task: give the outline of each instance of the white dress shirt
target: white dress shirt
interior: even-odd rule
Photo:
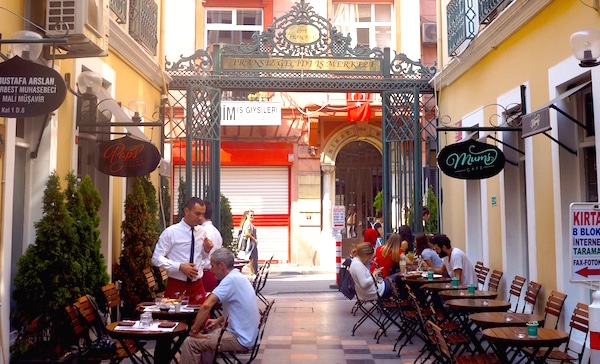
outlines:
[[[218,229],[213,225],[212,221],[208,220],[201,225],[204,229],[206,233],[207,238],[211,240],[213,244],[213,248],[207,254],[202,248],[202,262],[204,270],[211,270],[210,258],[213,252],[218,249],[222,247],[223,243],[222,237]]]
[[[152,257],[152,261],[155,266],[162,267],[167,271],[169,277],[185,281],[188,277],[184,273],[179,270],[181,264],[189,262],[191,250],[191,235],[192,227],[182,220],[178,223],[170,226],[162,232],[157,243]],[[204,240],[207,236],[203,226],[196,226],[194,229],[194,261],[199,271],[199,275],[192,280],[195,281],[201,278],[203,274],[202,257]]]

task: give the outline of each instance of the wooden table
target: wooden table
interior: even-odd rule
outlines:
[[[448,300],[445,302],[455,314],[461,325],[463,332],[468,335],[472,342],[478,352],[483,353],[485,352],[478,337],[475,332],[476,328],[471,328],[472,324],[469,319],[468,315],[472,313],[485,312],[506,312],[511,306],[510,302],[498,300],[479,299],[470,298],[466,299],[456,299]]]
[[[452,286],[453,285],[449,282],[439,282],[435,281],[437,282],[423,284],[420,288],[433,292],[437,292],[447,290],[452,290],[467,289],[469,285],[460,285],[456,287]]]
[[[499,300],[480,299],[472,298],[466,299],[456,299],[448,300],[445,302],[454,312],[464,314],[482,312],[506,312],[511,306],[510,302]]]
[[[438,291],[438,295],[446,300],[460,299],[494,299],[498,296],[497,292],[489,291],[475,290],[473,294],[470,294],[467,289],[451,289],[449,290]]]
[[[184,340],[188,334],[188,325],[179,321],[172,331],[158,331],[147,328],[143,329],[138,329],[118,326],[118,322],[114,322],[107,325],[106,329],[110,337],[120,341],[133,364],[139,363],[144,364],[144,360],[139,358],[128,350],[127,346],[123,341],[127,339],[138,341],[156,340],[156,344],[154,354],[154,363],[159,364],[169,364],[174,358]]]
[[[191,305],[183,306],[180,312],[175,312],[172,306],[168,312],[160,311],[153,302],[142,302],[136,306],[136,311],[140,313],[147,311],[151,312],[153,319],[158,320],[165,320],[172,321],[185,322],[190,328],[196,318],[197,312],[201,305]]]
[[[508,326],[518,326],[525,327],[527,322],[532,321],[538,321],[539,325],[543,327],[544,321],[544,315],[519,313],[499,312],[481,312],[469,315],[470,320],[483,329],[495,327]]]
[[[527,328],[510,326],[512,327],[501,327],[489,328],[482,331],[482,335],[487,341],[491,343],[496,354],[502,363],[512,363],[519,352],[518,349],[510,360],[507,355],[507,349],[512,348],[521,349],[527,347],[532,349],[531,353],[524,352],[527,359],[526,363],[545,363],[547,357],[553,348],[557,347],[568,340],[568,333],[560,330],[542,328],[538,328],[538,335],[530,338],[527,334]],[[536,358],[536,354],[539,352],[540,348],[545,348],[545,355]]]

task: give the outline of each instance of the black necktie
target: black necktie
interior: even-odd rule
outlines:
[[[192,263],[194,262],[194,254],[195,244],[194,233],[194,229],[192,226],[191,233],[191,242],[190,255],[189,262]],[[187,282],[191,282],[191,278],[187,277]]]

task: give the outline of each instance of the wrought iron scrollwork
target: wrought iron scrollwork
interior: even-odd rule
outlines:
[[[395,57],[391,62],[391,73],[394,75],[400,75],[407,78],[412,79],[431,79],[435,75],[436,71],[435,64],[430,67],[424,66],[420,61],[414,61],[410,59],[404,54],[400,53],[395,56]]]
[[[195,53],[188,57],[180,56],[180,60],[174,63],[172,63],[165,59],[166,63],[166,70],[172,72],[177,72],[190,73],[196,75],[207,75],[210,71],[212,67],[213,63],[212,57],[207,50],[199,49]]]

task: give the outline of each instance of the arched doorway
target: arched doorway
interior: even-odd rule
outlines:
[[[344,205],[348,212],[352,207],[356,212],[356,230],[354,235],[350,236],[343,234],[344,238],[350,240],[350,244],[362,240],[363,231],[369,226],[369,220],[375,216],[375,210],[372,205],[376,195],[382,188],[383,181],[382,176],[382,153],[368,141],[354,141],[345,145],[337,155],[335,163],[336,168],[335,195],[336,205]]]

